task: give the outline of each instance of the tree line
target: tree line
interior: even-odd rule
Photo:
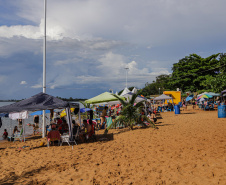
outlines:
[[[180,59],[178,63],[174,63],[172,69],[172,74],[168,75],[165,74],[157,76],[155,81],[153,81],[150,83],[146,83],[144,88],[140,89],[137,93],[141,95],[148,96],[155,94],[161,94],[165,91],[176,91],[178,87],[182,92],[192,91],[190,92],[198,92],[198,93],[206,91],[216,92],[220,92],[226,89],[226,53],[217,53],[219,54],[214,54],[208,57],[204,58],[196,54],[191,54],[181,59]],[[132,87],[128,89],[132,89]]]

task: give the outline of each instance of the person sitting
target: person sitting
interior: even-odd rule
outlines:
[[[4,139],[7,139],[8,135],[7,129],[4,129],[4,132],[2,136]]]
[[[20,132],[17,127],[18,126],[15,126],[13,132],[13,136],[12,134],[13,138],[17,132],[18,134]]]
[[[158,122],[157,121],[157,119],[154,113],[151,114],[151,112],[148,116],[149,119],[154,123]]]
[[[87,120],[83,120],[84,128],[80,131],[79,136],[79,138],[83,143],[88,136],[89,138],[89,134],[90,135],[92,130],[92,126],[91,125],[87,123]]]
[[[88,138],[87,139],[91,137],[95,134],[95,125],[92,120],[89,120],[89,125],[91,125],[91,130],[88,135]]]
[[[52,127],[52,130],[48,133],[47,138],[48,142],[50,142],[50,144],[55,143],[53,142],[58,141],[59,143],[60,139],[60,133],[57,129],[56,131],[56,128]]]
[[[62,129],[62,133],[64,133],[68,132],[69,128],[68,129],[68,125],[65,119],[63,120]]]
[[[63,121],[59,118],[57,118],[57,122],[56,120],[57,124],[57,126],[60,133],[63,134],[63,129],[62,131],[63,127]]]
[[[73,127],[72,131],[73,129],[73,137],[75,137],[77,136],[77,133],[79,129],[79,125],[74,121],[76,120],[72,120]],[[77,138],[73,138],[75,139]]]

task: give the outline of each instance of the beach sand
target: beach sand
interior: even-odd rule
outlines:
[[[140,185],[151,184],[192,184],[205,185],[226,184],[226,118],[218,118],[217,111],[209,111],[193,110],[189,106],[187,111],[182,109],[181,114],[175,116],[174,112],[165,112],[160,114],[158,121],[158,129],[148,128],[144,129],[140,128],[131,131],[127,129],[114,130],[110,130],[109,133],[113,133],[113,139],[98,141],[99,142],[80,144],[73,147],[65,145],[61,146],[40,147],[40,141],[47,143],[45,139],[33,139],[29,140],[24,143],[18,141],[14,143],[4,142],[0,142],[0,184],[67,184],[136,184]],[[30,146],[25,148],[20,149],[23,145]]]

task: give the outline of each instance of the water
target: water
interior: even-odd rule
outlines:
[[[2,136],[4,132],[4,129],[7,129],[8,135],[9,136],[11,136],[13,132],[14,127],[17,126],[18,126],[18,130],[21,130],[22,128],[23,127],[19,125],[17,120],[12,120],[6,117],[2,117],[2,127],[0,129],[0,140],[3,140],[3,138]],[[28,136],[33,134],[33,126],[29,126],[28,123],[34,124],[33,120],[33,116],[29,115],[28,116],[28,117],[29,118],[24,120],[25,129],[25,133],[24,131],[25,136]],[[39,115],[39,129],[35,129],[38,130],[35,132],[40,132],[41,134],[42,128],[42,117],[43,116]],[[0,102],[0,107],[6,105],[8,105],[13,103],[15,102]],[[46,120],[46,124],[50,124],[49,118],[49,114],[46,114],[47,118]],[[30,112],[28,112],[28,114],[32,113]]]

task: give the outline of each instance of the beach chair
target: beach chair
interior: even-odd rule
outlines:
[[[13,138],[13,141],[14,143],[16,139],[17,140],[23,141],[23,127],[20,132],[13,135],[15,136],[11,137]]]
[[[62,146],[63,143],[67,143],[70,147],[69,135],[62,135],[61,137],[61,141],[60,145]]]

